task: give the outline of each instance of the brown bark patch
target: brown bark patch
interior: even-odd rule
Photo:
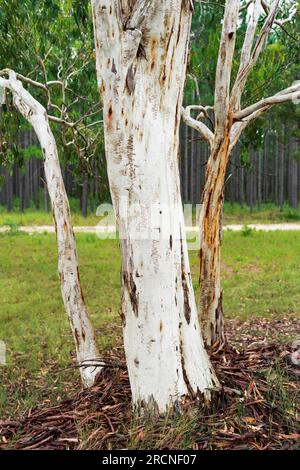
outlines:
[[[57,224],[55,212],[55,208],[53,207],[52,213],[53,217],[53,219],[55,227],[55,232],[57,235]]]
[[[183,249],[183,243],[181,238],[181,276],[183,293],[184,301],[184,312],[185,318],[188,324],[190,323],[191,315],[191,309],[189,301],[189,288],[187,282],[187,278],[185,270],[184,256]]]
[[[137,317],[138,315],[138,295],[136,286],[132,273],[123,272],[123,284],[129,295],[130,301],[133,311]]]
[[[185,366],[185,362],[183,350],[183,345],[181,337],[180,339],[180,355],[181,365],[183,377],[185,383],[190,397],[193,398],[194,398],[194,392],[190,383],[188,377]],[[181,328],[181,325],[178,327]]]
[[[122,309],[121,308],[120,315],[123,328],[126,326],[126,317]]]
[[[134,93],[135,87],[135,82],[134,78],[133,69],[131,65],[128,69],[126,77],[126,88],[128,92],[130,95]]]
[[[188,324],[190,323],[191,315],[191,308],[189,302],[189,291],[186,280],[186,276],[185,273],[182,273],[182,283],[184,298],[184,313],[186,320]]]
[[[150,47],[150,70],[153,71],[153,70],[156,65],[157,61],[157,50],[158,44],[156,38],[152,39]]]
[[[84,342],[86,338],[86,334],[84,329],[82,329],[82,333],[81,331],[82,335],[82,338]]]
[[[79,348],[80,340],[80,336],[77,328],[75,328],[74,332],[76,344],[77,346],[77,348]]]
[[[107,117],[107,129],[110,130],[112,129],[113,113],[112,105],[110,105],[108,110]]]
[[[80,279],[80,275],[78,265],[77,267],[77,273],[78,283],[80,291],[81,298],[84,303],[84,297],[83,293]]]
[[[117,74],[117,71],[114,59],[113,58],[112,65],[112,70],[111,68],[112,73]]]

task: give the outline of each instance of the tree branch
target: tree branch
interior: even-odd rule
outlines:
[[[206,109],[201,106],[187,106],[186,108],[182,108],[182,117],[185,123],[199,132],[205,140],[209,143],[210,147],[212,147],[214,136],[213,132],[203,123],[191,117],[191,111],[194,110],[203,111],[203,108],[206,112]]]
[[[24,83],[29,84],[41,89],[45,92],[47,92],[47,85],[51,85],[53,83],[51,82],[50,82],[46,85],[39,82],[33,80],[18,73],[15,73],[17,80],[19,80],[23,82]],[[0,70],[0,75],[1,77],[5,76],[9,76],[13,71],[11,69],[7,68]]]
[[[18,80],[23,83],[28,84],[36,88],[41,89],[45,92],[47,99],[47,107],[57,109],[61,113],[61,118],[47,114],[49,120],[56,123],[64,125],[70,128],[76,129],[83,120],[96,115],[100,112],[99,111],[89,112],[78,119],[76,121],[72,122],[62,117],[63,114],[61,109],[57,105],[53,104],[49,101],[50,97],[48,87],[58,85],[63,88],[64,86],[63,82],[59,80],[49,81],[45,84],[40,83],[13,71],[13,70],[6,68],[0,71],[0,77],[13,76]],[[9,82],[5,79],[1,79],[2,86],[9,89],[10,87],[8,86]],[[87,126],[85,125],[81,125],[81,130],[87,127],[90,127],[96,123],[92,123]],[[97,121],[98,123],[102,121]]]
[[[281,20],[277,19],[274,20],[274,24],[279,25],[277,26],[282,26],[287,23],[291,21],[297,12],[297,5],[298,4],[294,3],[290,6],[289,15],[287,18]],[[261,3],[263,8],[267,14],[270,12],[270,7],[265,0],[261,0]]]
[[[234,116],[234,123],[231,130],[230,139],[230,153],[236,144],[241,134],[248,125],[253,121],[269,110],[273,105],[295,100],[300,100],[300,83],[298,83],[277,93],[276,95],[263,99],[256,103],[248,107],[241,111],[237,112]]]
[[[268,109],[274,105],[289,101],[296,100],[300,99],[300,83],[299,83],[281,91],[274,95],[270,97],[263,99],[256,103],[234,114],[234,121],[240,121],[245,120],[249,121],[254,119],[252,115],[258,111],[264,110],[264,113]]]
[[[247,1],[245,5],[241,6],[239,9],[239,13],[247,9],[248,9],[249,5],[255,0],[251,0]]]
[[[243,45],[241,53],[240,62],[236,80],[232,90],[231,97],[231,107],[234,111],[240,109],[241,96],[247,79],[247,75],[243,76],[243,72],[245,68],[249,62],[258,22],[260,16],[261,0],[253,0],[252,12],[249,18]]]
[[[215,107],[216,136],[220,135],[220,139],[225,131],[227,123],[227,119],[229,108],[229,96],[230,82],[235,45],[238,16],[240,1],[238,0],[226,0],[224,19],[221,36],[216,72],[215,87]]]
[[[274,0],[267,17],[261,30],[251,54],[246,50],[245,51],[243,46],[244,53],[244,57],[240,58],[244,61],[242,69],[240,66],[239,72],[232,91],[232,104],[236,105],[247,81],[249,75],[251,71],[255,65],[259,57],[270,30],[274,22],[276,14],[278,8],[279,0]],[[256,5],[255,11],[252,16],[253,25],[248,27],[245,40],[250,48],[252,45],[251,38],[254,39],[255,30],[253,30],[252,26],[257,25],[259,11],[257,10],[260,5],[260,1],[257,1],[255,7]],[[255,12],[255,17],[253,16]]]

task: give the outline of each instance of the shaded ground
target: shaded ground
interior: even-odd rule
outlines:
[[[222,391],[215,401],[213,409],[202,406],[187,416],[153,421],[149,419],[143,425],[132,419],[131,412],[129,384],[121,347],[117,347],[106,359],[108,366],[96,386],[88,390],[78,393],[54,406],[42,406],[28,411],[21,417],[0,421],[0,449],[14,448],[19,449],[118,449],[122,448],[161,449],[298,449],[300,440],[300,392],[299,387],[300,367],[291,360],[291,341],[299,339],[300,319],[287,317],[273,321],[256,319],[244,322],[236,320],[227,320],[227,335],[231,346],[222,351],[212,350],[212,359],[222,386]]]

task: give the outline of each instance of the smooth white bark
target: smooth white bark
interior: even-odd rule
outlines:
[[[55,140],[51,130],[45,108],[24,88],[14,72],[10,71],[8,80],[0,77],[0,85],[10,90],[13,96],[13,101],[16,108],[33,127],[39,140],[43,153],[45,175],[52,207],[57,237],[58,251],[58,268],[61,284],[61,290],[65,308],[68,315],[75,342],[78,365],[89,364],[89,367],[81,367],[80,372],[84,386],[92,386],[101,368],[91,365],[97,362],[98,353],[92,327],[85,304],[81,288],[77,260],[76,244],[72,226],[69,206],[61,172]]]
[[[217,382],[204,348],[198,321],[189,265],[180,192],[178,165],[178,136],[190,24],[189,2],[179,0],[143,2],[148,8],[144,10],[142,20],[136,15],[132,21],[130,10],[125,10],[126,24],[137,25],[142,29],[122,30],[114,1],[92,0],[93,9],[98,81],[103,98],[107,165],[111,192],[118,223],[121,242],[123,294],[122,299],[122,312],[125,350],[134,406],[140,409],[151,407],[163,413],[171,406],[178,404],[184,399],[194,398],[200,394],[208,395]]]

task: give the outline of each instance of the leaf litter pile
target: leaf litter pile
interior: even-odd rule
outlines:
[[[54,406],[44,405],[29,411],[21,417],[0,421],[0,449],[127,449],[251,449],[255,450],[276,449],[300,449],[300,355],[293,341],[300,339],[300,319],[285,318],[278,320],[257,319],[244,322],[237,320],[226,320],[228,344],[222,349],[212,348],[211,357],[222,387],[211,408],[203,405],[182,416],[165,418],[160,420],[150,419],[140,423],[132,417],[130,387],[121,346],[116,348],[107,359],[108,364],[95,386],[80,392]]]

